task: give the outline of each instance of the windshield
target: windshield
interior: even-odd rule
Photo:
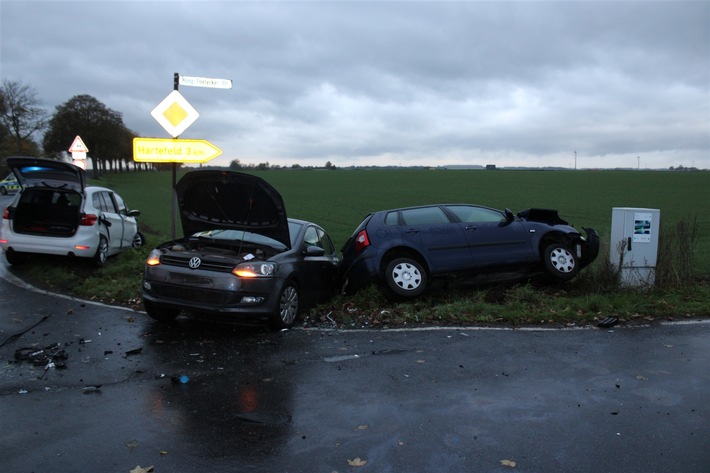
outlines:
[[[200,232],[193,234],[193,238],[210,239],[220,241],[241,241],[245,243],[250,243],[268,246],[282,251],[286,249],[283,244],[275,240],[259,234],[239,230],[223,229],[217,229]]]
[[[273,239],[260,234],[240,230],[224,229],[214,229],[193,234],[192,236],[196,238],[201,238],[222,241],[241,241],[245,243],[250,243],[268,246],[281,251],[287,249],[283,244]],[[296,245],[294,239],[298,237],[302,227],[301,224],[289,221],[289,229],[291,242],[292,246]]]

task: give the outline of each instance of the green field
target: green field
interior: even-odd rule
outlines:
[[[501,209],[507,207],[515,212],[531,207],[554,208],[575,227],[590,226],[598,231],[604,244],[608,246],[613,207],[632,207],[661,209],[661,233],[681,220],[696,217],[700,228],[700,236],[696,250],[696,269],[702,274],[710,274],[710,172],[628,171],[565,171],[443,170],[399,169],[395,170],[295,170],[249,171],[271,183],[283,196],[289,216],[313,221],[323,225],[340,247],[367,213],[382,209],[421,204],[457,202],[480,204]],[[93,183],[108,186],[124,197],[130,207],[141,210],[140,223],[152,246],[171,235],[171,171],[110,174]],[[176,232],[180,236],[179,221]]]

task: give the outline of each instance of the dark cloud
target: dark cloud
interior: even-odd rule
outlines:
[[[710,8],[709,2],[574,2],[501,1],[497,2],[380,2],[44,1],[1,1],[0,6],[1,36],[0,73],[3,79],[19,80],[35,88],[49,110],[78,94],[90,94],[123,115],[126,126],[143,136],[167,136],[149,113],[172,89],[172,73],[233,79],[232,91],[181,87],[181,92],[202,116],[182,137],[208,139],[224,150],[221,161],[322,164],[328,159],[337,164],[485,163],[568,166],[576,150],[586,166],[635,166],[640,154],[647,167],[691,166],[710,168]]]

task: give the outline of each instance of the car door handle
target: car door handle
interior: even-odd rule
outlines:
[[[478,227],[474,225],[469,225],[471,226],[466,226],[465,229],[468,230],[477,230],[478,228]]]
[[[415,229],[409,229],[404,232],[409,234],[412,233],[414,234],[419,233],[419,230]]]

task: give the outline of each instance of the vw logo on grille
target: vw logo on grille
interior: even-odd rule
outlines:
[[[201,259],[198,257],[193,257],[189,260],[188,264],[191,269],[197,269],[201,264]]]

